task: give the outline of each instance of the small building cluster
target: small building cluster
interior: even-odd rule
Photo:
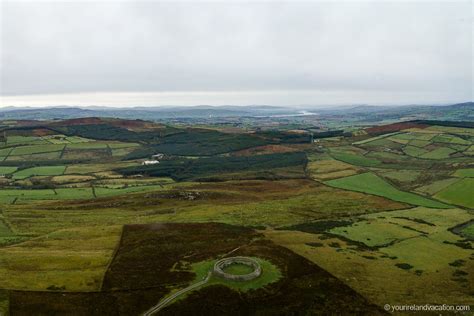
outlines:
[[[151,165],[158,164],[160,163],[159,159],[163,159],[165,154],[159,153],[157,154],[152,155],[150,160],[146,160],[142,162],[142,165]]]

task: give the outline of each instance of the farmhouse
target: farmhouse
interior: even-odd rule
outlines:
[[[157,164],[160,162],[156,160],[145,160],[147,161],[143,161],[142,164],[143,165],[152,165]]]

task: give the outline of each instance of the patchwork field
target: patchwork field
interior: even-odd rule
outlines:
[[[4,122],[0,149],[0,314],[27,315],[32,310],[42,315],[115,315],[138,315],[184,288],[204,279],[217,259],[236,255],[249,256],[261,263],[264,272],[261,277],[246,283],[223,280],[212,275],[206,283],[172,301],[158,313],[168,315],[195,314],[319,314],[384,314],[383,304],[474,304],[474,244],[474,133],[471,128],[455,126],[449,122],[407,122],[337,131],[317,131],[302,124],[279,129],[263,129],[247,125],[240,127],[170,125],[134,120],[85,118],[65,121],[29,121],[26,128],[17,121]],[[232,273],[246,273],[245,267],[234,266]]]

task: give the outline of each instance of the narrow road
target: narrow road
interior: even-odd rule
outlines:
[[[143,314],[143,316],[150,316],[155,314],[156,313],[179,296],[185,293],[203,285],[208,282],[212,274],[212,271],[209,271],[206,277],[201,281],[195,283],[185,288],[180,290],[172,295],[167,297],[159,302],[158,304],[154,306]]]

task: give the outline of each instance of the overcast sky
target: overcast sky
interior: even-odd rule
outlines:
[[[0,106],[19,105],[141,105],[253,104],[292,105],[446,103],[473,100],[473,14],[471,1],[365,2],[348,1],[340,2],[221,2],[93,1],[8,1],[1,1],[1,23]]]

